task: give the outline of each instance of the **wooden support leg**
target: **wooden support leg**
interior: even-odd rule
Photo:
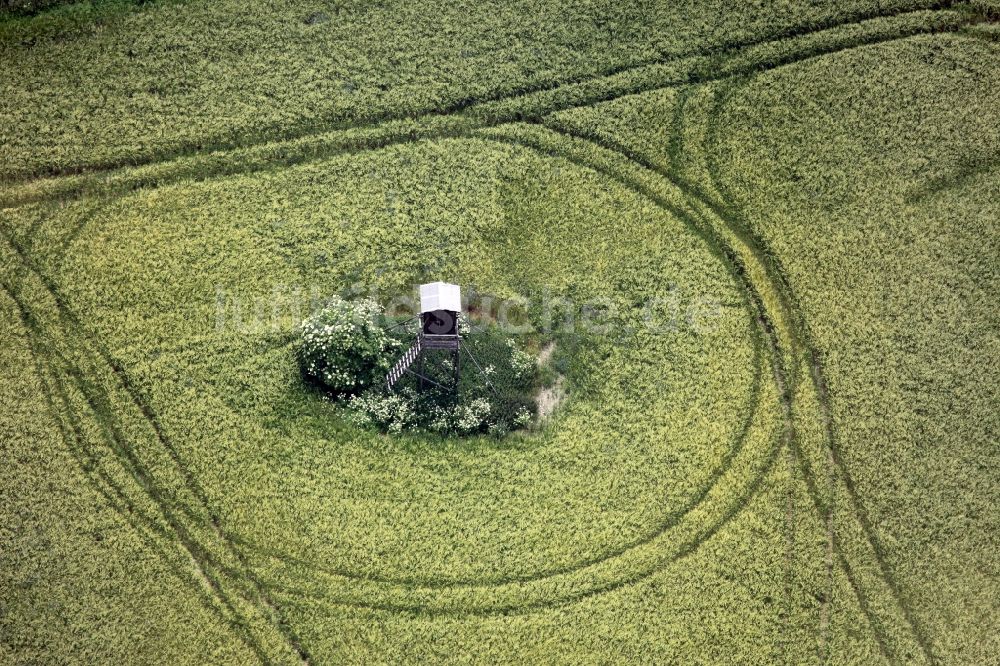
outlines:
[[[418,372],[419,376],[418,380],[419,386],[419,391],[423,392],[425,388],[424,371],[424,355],[422,350],[418,357]]]

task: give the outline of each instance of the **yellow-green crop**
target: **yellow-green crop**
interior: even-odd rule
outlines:
[[[0,453],[0,661],[15,663],[989,663],[997,654],[997,466],[1000,257],[1000,99],[996,7],[988,2],[793,2],[770,6],[723,3],[410,3],[191,2],[89,11],[68,9],[0,22]],[[545,427],[499,439],[385,435],[356,426],[302,382],[295,358],[295,327],[324,294],[394,297],[429,279],[449,280],[514,303],[533,326],[544,326],[547,303],[563,304],[581,327],[600,304],[600,332],[562,333],[556,358],[569,396]]]

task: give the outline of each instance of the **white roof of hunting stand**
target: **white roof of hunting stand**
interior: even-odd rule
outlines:
[[[420,312],[424,313],[439,310],[458,312],[462,311],[461,302],[461,294],[459,285],[442,282],[435,282],[420,285]]]

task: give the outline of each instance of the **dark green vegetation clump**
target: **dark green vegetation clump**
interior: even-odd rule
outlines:
[[[79,3],[72,0],[0,0],[0,18],[5,14],[12,16],[30,16],[46,10],[61,6],[71,5],[75,4],[86,5],[89,9],[92,3],[88,2]]]
[[[334,296],[322,309],[305,320],[299,330],[297,357],[304,378],[347,409],[353,422],[396,434],[423,431],[446,435],[490,434],[499,437],[528,425],[537,411],[534,394],[540,388],[537,360],[520,348],[516,337],[502,332],[496,325],[477,323],[474,327],[464,314],[460,319],[461,342],[458,351],[426,348],[395,385],[389,387],[385,376],[394,363],[415,344],[419,324],[411,319],[395,320],[384,316],[382,308],[372,300],[350,301]]]
[[[990,664],[1000,652],[997,526],[1000,291],[1000,57],[995,2],[797,0],[781,3],[687,2],[257,3],[224,0],[154,3],[144,9],[62,21],[53,12],[0,23],[0,636],[0,663],[507,663]],[[315,293],[394,293],[441,276],[503,299],[527,298],[531,325],[544,330],[543,298],[584,316],[598,303],[606,331],[573,348],[574,333],[559,340],[553,366],[565,373],[573,395],[551,419],[515,438],[392,435],[346,423],[321,392],[303,390],[295,335]]]
[[[354,413],[353,420],[359,424],[372,425],[389,432],[424,431],[446,435],[488,434],[499,437],[529,425],[537,411],[534,395],[539,388],[536,359],[523,350],[514,336],[506,335],[494,326],[476,326],[474,330],[467,323],[457,358],[448,350],[425,350],[421,361],[390,390],[383,386],[376,386],[346,403]],[[405,350],[412,337],[400,336],[400,347]]]

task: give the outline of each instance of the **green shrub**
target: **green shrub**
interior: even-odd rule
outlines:
[[[387,334],[380,323],[382,308],[372,300],[348,301],[334,296],[322,310],[302,323],[300,334],[299,362],[304,375],[322,386],[335,397],[354,395],[380,382],[391,365],[392,354],[400,344]]]

